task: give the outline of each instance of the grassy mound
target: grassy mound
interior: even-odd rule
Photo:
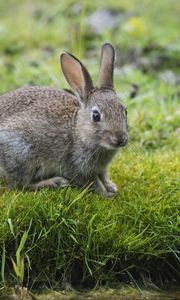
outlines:
[[[115,160],[111,170],[114,180],[120,188],[120,192],[115,200],[105,200],[94,194],[89,194],[83,191],[67,189],[50,192],[46,190],[35,193],[22,192],[2,193],[0,200],[0,243],[6,249],[5,272],[9,279],[13,280],[12,264],[9,258],[13,257],[19,245],[24,230],[29,230],[26,244],[22,250],[25,257],[25,272],[29,277],[31,283],[39,285],[41,281],[47,281],[53,286],[58,282],[68,281],[74,284],[101,283],[108,281],[121,279],[122,280],[129,279],[134,280],[151,276],[152,279],[158,281],[178,279],[179,271],[178,255],[180,244],[178,236],[178,206],[180,206],[178,195],[178,160],[175,152],[138,155],[139,153],[127,150]]]

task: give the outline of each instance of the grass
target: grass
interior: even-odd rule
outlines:
[[[112,167],[113,178],[120,188],[120,192],[115,201],[107,201],[94,194],[82,194],[77,190],[66,189],[52,192],[43,191],[35,194],[25,193],[6,192],[1,195],[0,225],[1,235],[0,242],[6,244],[6,268],[7,274],[12,272],[9,258],[14,256],[18,244],[24,231],[28,229],[29,223],[32,222],[24,252],[30,258],[31,266],[30,274],[36,278],[34,284],[38,285],[39,281],[48,280],[52,285],[63,280],[71,281],[75,284],[79,283],[96,282],[102,283],[106,280],[116,280],[120,278],[126,279],[131,276],[136,277],[141,274],[148,276],[149,273],[158,280],[172,277],[177,278],[179,270],[177,257],[179,244],[178,235],[178,191],[177,170],[178,160],[174,158],[175,153],[146,154],[141,157],[134,152],[127,150],[119,160],[120,167],[117,168],[117,161]],[[10,219],[13,227],[13,235],[7,220]],[[154,274],[153,268],[157,265],[159,270]]]
[[[77,189],[62,189],[51,192],[47,190],[35,193],[21,192],[8,192],[3,184],[0,190],[0,250],[1,286],[19,281],[13,269],[12,258],[16,263],[17,253],[20,270],[25,263],[23,283],[31,288],[39,287],[44,284],[56,288],[70,282],[74,285],[88,286],[130,280],[136,283],[140,280],[145,281],[150,279],[159,284],[170,282],[179,282],[180,278],[179,252],[180,248],[179,231],[180,222],[179,217],[180,200],[179,177],[180,162],[179,151],[180,146],[179,133],[179,87],[177,83],[179,79],[180,50],[178,42],[179,28],[179,2],[175,0],[171,1],[159,0],[152,5],[151,1],[105,1],[100,0],[90,3],[84,0],[80,14],[76,14],[75,1],[52,1],[53,5],[46,1],[23,1],[11,0],[7,3],[0,0],[0,80],[0,94],[26,84],[32,84],[67,87],[59,68],[58,56],[62,50],[72,51],[83,59],[96,82],[98,77],[99,48],[104,41],[109,40],[117,49],[117,66],[115,70],[115,83],[118,94],[128,106],[128,111],[130,130],[130,145],[118,154],[109,170],[112,178],[118,184],[119,192],[115,200],[106,200],[93,193]],[[97,9],[105,6],[122,16],[120,25],[113,29],[107,28],[99,35],[93,32],[86,23],[86,15],[90,15]],[[138,94],[132,97],[132,85],[138,86]],[[23,233],[27,233],[26,242],[22,243]],[[171,71],[170,76],[166,78],[167,71]]]

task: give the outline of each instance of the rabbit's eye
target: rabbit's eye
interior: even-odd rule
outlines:
[[[127,111],[126,107],[124,111],[125,115],[126,117],[127,115]]]
[[[92,113],[92,118],[94,122],[99,122],[101,118],[99,111],[95,110],[93,110]]]

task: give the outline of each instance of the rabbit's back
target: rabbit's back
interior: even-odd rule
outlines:
[[[45,159],[52,157],[56,157],[61,148],[61,155],[58,155],[60,160],[64,157],[66,151],[72,143],[74,130],[76,121],[76,115],[79,109],[79,102],[74,96],[66,92],[61,91],[57,89],[53,89],[44,87],[25,87],[0,97],[0,131],[1,135],[5,130],[8,137],[13,132],[18,138],[20,137],[29,144],[34,146],[32,148],[37,152],[33,155],[39,155]],[[3,142],[9,145],[9,141]]]
[[[32,114],[41,115],[46,114],[53,115],[57,115],[61,114],[61,110],[68,107],[69,112],[79,107],[79,103],[76,97],[67,92],[54,88],[34,86],[27,86],[5,94],[0,97],[0,120],[2,121],[7,118],[13,115],[22,115],[22,111],[32,115]]]
[[[52,88],[40,87],[25,87],[6,94],[0,97],[0,176],[7,177],[8,181],[15,181],[25,185],[31,181],[33,176],[34,179],[47,177],[52,174],[60,175],[62,166],[66,160],[73,143],[73,133],[75,125],[77,113],[80,105],[76,97],[67,92]]]

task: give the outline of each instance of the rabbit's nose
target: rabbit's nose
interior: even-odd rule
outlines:
[[[128,141],[128,136],[125,132],[121,131],[116,131],[114,135],[115,137],[114,136],[114,141],[117,147],[121,147],[126,145]]]

